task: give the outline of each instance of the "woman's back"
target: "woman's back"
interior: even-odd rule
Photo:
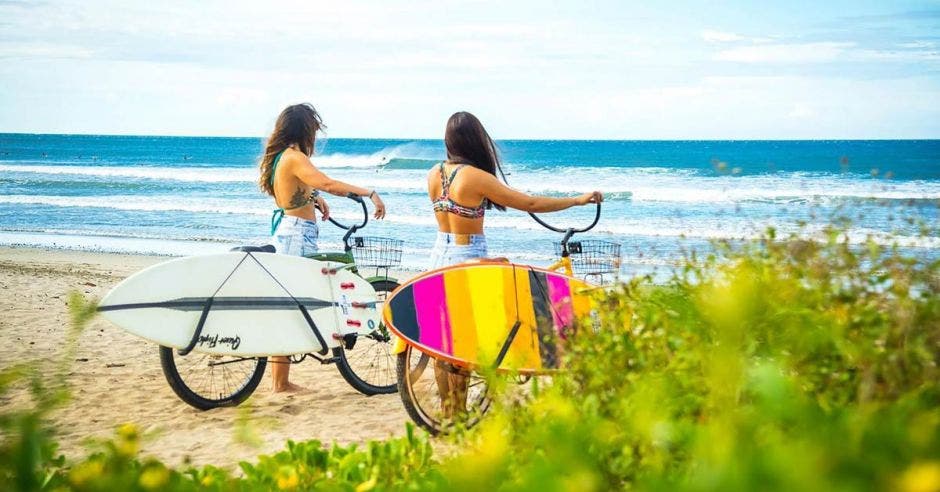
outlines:
[[[311,195],[313,189],[302,181],[295,172],[297,167],[304,165],[308,162],[307,156],[301,152],[291,148],[286,148],[277,160],[271,178],[275,202],[277,206],[285,210],[285,215],[295,216],[310,220],[316,220]]]
[[[428,175],[428,192],[440,231],[457,234],[482,234],[486,204],[479,182],[475,175],[479,170],[467,165],[445,162],[432,168]]]

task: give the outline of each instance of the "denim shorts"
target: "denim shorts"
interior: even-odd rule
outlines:
[[[277,253],[285,254],[295,256],[308,256],[316,253],[318,249],[317,244],[318,235],[319,231],[318,224],[314,221],[292,216],[284,216],[278,225],[273,235],[273,240]]]
[[[456,244],[456,236],[451,233],[447,233],[439,231],[431,254],[432,268],[438,268],[451,265],[478,258],[485,258],[487,255],[487,247],[485,235],[480,234],[469,235],[469,244],[463,245]]]

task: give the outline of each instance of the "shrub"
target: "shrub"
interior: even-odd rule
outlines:
[[[718,244],[714,253],[700,261],[693,257],[664,284],[634,278],[600,297],[598,323],[582,326],[565,349],[566,370],[548,381],[535,377],[522,397],[501,379],[491,385],[501,389],[490,412],[478,427],[453,436],[449,454],[434,460],[427,437],[408,426],[405,437],[360,446],[323,446],[319,441],[288,442],[286,450],[242,465],[243,477],[212,466],[179,471],[137,456],[139,434],[134,426],[124,426],[95,453],[65,468],[43,419],[48,409],[64,401],[64,387],[52,387],[20,366],[5,371],[0,378],[0,394],[16,381],[31,381],[36,407],[17,413],[4,410],[0,419],[0,479],[5,489],[73,488],[80,490],[261,490],[284,489],[368,490],[625,490],[940,490],[940,386],[937,367],[940,350],[940,261],[906,257],[898,250],[873,243],[852,248],[838,231],[830,231],[827,241],[778,240],[771,231],[763,239],[742,245]],[[88,306],[76,301],[76,324],[81,325]]]

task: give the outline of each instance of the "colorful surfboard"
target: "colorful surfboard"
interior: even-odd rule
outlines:
[[[559,349],[558,343],[575,324],[577,319],[590,314],[592,303],[588,285],[579,279],[525,265],[506,263],[469,263],[438,269],[419,276],[401,286],[386,301],[383,316],[386,326],[425,353],[463,367],[477,367],[485,365],[531,373],[549,371],[558,367]]]

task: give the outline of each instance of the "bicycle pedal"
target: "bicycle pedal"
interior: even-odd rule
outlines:
[[[320,363],[323,365],[333,364],[338,362],[339,361],[339,357],[329,357],[331,358],[327,358],[319,359]]]

